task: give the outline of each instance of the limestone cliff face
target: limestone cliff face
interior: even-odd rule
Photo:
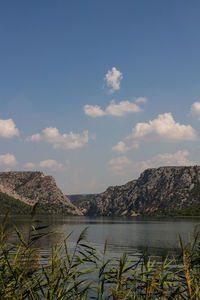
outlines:
[[[109,187],[106,191],[98,195],[91,201],[86,201],[80,204],[80,208],[85,215],[101,215],[105,216],[118,215],[131,215],[152,214],[158,212],[165,214],[194,206],[200,206],[200,167],[195,166],[193,167],[164,167],[148,169],[143,172],[137,180],[131,181],[124,185],[120,186]]]
[[[57,186],[55,180],[52,176],[46,176],[41,172],[0,172],[0,191],[7,194],[28,204],[33,205],[38,202],[49,212],[56,213],[60,213],[78,215],[82,215],[79,209],[76,208]]]

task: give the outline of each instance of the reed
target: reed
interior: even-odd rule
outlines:
[[[108,299],[115,299],[113,300],[126,299],[189,299],[193,300],[200,299],[200,246],[199,229],[197,225],[193,238],[185,246],[180,238],[181,257],[177,258],[166,258],[160,263],[148,258],[144,255],[136,262],[125,254],[118,260],[108,258],[107,251],[107,240],[102,253],[84,240],[87,233],[87,228],[82,232],[77,241],[74,251],[71,253],[68,246],[68,236],[51,248],[51,254],[45,262],[40,255],[40,249],[35,247],[35,243],[43,237],[51,233],[47,231],[47,227],[42,225],[32,216],[32,224],[30,227],[28,239],[24,238],[17,228],[15,228],[18,239],[18,243],[12,245],[8,243],[8,239],[7,214],[0,226],[0,299],[50,299],[54,300],[65,299],[95,299],[99,300]]]

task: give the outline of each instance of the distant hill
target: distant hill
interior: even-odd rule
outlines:
[[[55,180],[52,176],[46,176],[41,172],[0,172],[0,192],[5,194],[16,199],[22,203],[32,207],[37,201],[40,207],[45,210],[45,212],[54,214],[77,215],[82,215],[81,211],[77,207],[73,205],[70,201],[62,192],[57,186]],[[18,204],[19,202],[14,202]]]
[[[87,201],[91,201],[95,199],[98,194],[73,194],[71,195],[66,195],[75,206],[79,206],[82,202]]]
[[[200,166],[194,166],[192,167],[164,167],[148,169],[143,172],[137,180],[133,180],[122,186],[114,186],[110,187],[104,192],[98,195],[92,200],[81,202],[79,207],[85,215],[101,216],[128,215],[132,216],[139,215],[200,215]]]

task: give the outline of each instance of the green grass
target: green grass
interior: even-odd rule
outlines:
[[[49,234],[46,226],[41,226],[40,222],[34,219],[35,208],[32,212],[32,225],[30,226],[29,235],[26,240],[17,229],[15,229],[19,239],[18,243],[14,245],[9,244],[7,239],[8,233],[6,216],[0,226],[0,299],[33,299],[42,299],[57,300],[72,299],[76,300],[83,299],[98,299],[96,300],[110,299],[117,300],[122,299],[126,300],[133,299],[138,300],[147,299],[188,299],[192,300],[200,299],[200,238],[197,226],[193,237],[187,245],[183,245],[180,237],[180,244],[181,256],[178,258],[166,258],[160,263],[144,256],[136,263],[125,254],[118,260],[108,258],[107,251],[107,241],[105,242],[104,251],[100,252],[85,241],[87,229],[83,230],[76,243],[75,249],[70,253],[68,246],[68,236],[53,247],[47,261],[39,255],[41,249],[35,248],[35,242]]]

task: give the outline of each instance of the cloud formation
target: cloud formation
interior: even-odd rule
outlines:
[[[152,158],[151,160],[143,161],[140,162],[141,166],[142,171],[143,170],[147,168],[157,167],[164,166],[190,166],[195,165],[195,162],[188,160],[189,151],[185,150],[181,150],[174,153],[173,154],[169,153],[160,154]]]
[[[56,160],[50,159],[46,159],[48,160],[41,161],[39,164],[40,167],[45,169],[49,169],[54,171],[59,170],[63,168],[63,166],[60,162],[59,164]]]
[[[58,149],[73,149],[83,147],[89,140],[89,136],[88,131],[83,131],[83,133],[79,134],[71,132],[69,134],[65,133],[61,135],[56,127],[48,127],[48,128],[43,129],[41,134],[38,133],[31,136],[27,138],[27,141],[45,141],[53,145],[53,148]],[[93,137],[90,138],[94,138],[94,135]]]
[[[28,162],[24,164],[24,168],[25,170],[29,170],[44,169],[55,171],[64,170],[69,167],[69,162],[67,161],[66,160],[63,164],[53,159],[48,159],[46,160],[40,161],[40,162],[36,164],[31,162]]]
[[[142,140],[163,140],[168,142],[181,141],[191,141],[196,140],[197,136],[197,132],[193,129],[191,125],[183,125],[177,122],[175,122],[171,113],[165,113],[163,114],[159,114],[157,118],[153,120],[151,120],[147,123],[137,123],[135,127],[132,130],[132,134],[128,137],[133,139]]]
[[[119,141],[116,145],[112,147],[112,151],[115,152],[121,153],[125,153],[130,150],[134,148],[135,148],[135,149],[139,147],[139,145],[137,141],[135,141],[131,144],[129,146],[124,143],[126,142],[122,141]]]
[[[12,138],[14,136],[19,136],[19,130],[17,129],[15,124],[12,119],[9,119],[5,120],[0,120],[0,138]]]
[[[142,109],[136,104],[127,100],[126,101],[122,101],[116,104],[114,100],[112,100],[105,110],[101,109],[101,107],[97,105],[93,106],[94,105],[86,105],[84,106],[84,110],[85,114],[91,117],[101,117],[107,115],[111,116],[120,117],[124,116],[130,113],[134,113],[142,111]]]
[[[0,166],[6,166],[8,167],[13,166],[17,164],[17,160],[16,160],[15,156],[9,153],[5,154],[1,154],[0,157]]]
[[[27,170],[32,170],[36,169],[36,168],[35,164],[31,162],[27,162],[26,164],[25,162],[24,169]]]
[[[191,107],[190,111],[190,115],[198,119],[199,121],[200,119],[200,102],[194,102]]]
[[[127,175],[132,176],[132,177],[136,175],[135,173],[137,173],[137,175],[146,169],[164,166],[191,166],[197,164],[194,162],[189,160],[188,158],[189,152],[186,150],[181,150],[174,153],[169,153],[159,154],[151,158],[153,159],[136,162],[130,160],[125,156],[121,156],[114,158],[109,161],[109,165],[112,172],[116,175]]]
[[[101,117],[106,115],[106,112],[101,109],[100,106],[96,105],[88,105],[88,104],[84,106],[84,110],[85,114],[91,117],[97,118],[95,117]]]
[[[118,90],[120,90],[120,84],[123,77],[121,72],[114,67],[112,69],[108,71],[104,79],[105,80],[108,87],[110,88],[109,93],[113,93]]]
[[[112,151],[120,153],[125,153],[132,149],[138,148],[141,141],[161,141],[168,142],[193,141],[197,139],[197,134],[195,130],[191,125],[185,125],[175,122],[171,113],[167,113],[163,114],[159,114],[157,118],[146,123],[137,123],[135,127],[132,129],[132,133],[123,140],[119,141],[116,145],[112,147]]]
[[[124,153],[130,150],[130,147],[126,146],[126,145],[123,141],[119,141],[116,145],[112,147],[112,151],[122,153]]]
[[[109,162],[109,166],[113,173],[117,175],[124,175],[127,171],[127,169],[131,168],[133,166],[133,162],[130,160],[125,156],[119,156],[121,157],[112,158]]]
[[[145,97],[139,97],[134,101],[137,103],[146,103],[147,102],[147,98]]]

